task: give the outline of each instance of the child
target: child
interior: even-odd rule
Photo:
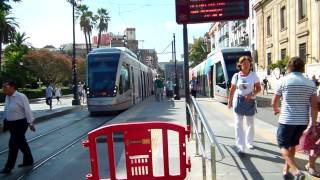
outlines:
[[[307,172],[311,175],[316,177],[320,177],[320,172],[316,171],[316,160],[320,155],[320,117],[318,113],[318,116],[316,128],[316,133],[312,132],[311,129],[312,128],[308,128],[303,134],[300,139],[300,142],[298,147],[297,150],[298,151],[305,153],[309,155],[309,161],[305,166]],[[318,91],[318,105],[319,107],[320,97],[320,91]],[[317,108],[320,109],[320,107]]]

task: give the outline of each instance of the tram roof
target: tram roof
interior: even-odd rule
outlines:
[[[214,50],[206,56],[209,57],[218,52],[226,53],[230,52],[229,53],[241,51],[250,51],[250,49],[246,47],[227,47],[223,48],[218,48]]]
[[[89,53],[92,54],[107,53],[112,53],[119,52],[117,53],[124,52],[134,57],[135,58],[137,58],[137,55],[127,48],[123,47],[111,47],[109,48],[98,48],[94,49]]]

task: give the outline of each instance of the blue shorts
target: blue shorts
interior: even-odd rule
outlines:
[[[290,149],[288,148],[293,147],[299,144],[299,140],[304,131],[307,127],[307,125],[291,125],[283,124],[279,123],[278,129],[277,132],[277,136],[278,146],[281,148]]]

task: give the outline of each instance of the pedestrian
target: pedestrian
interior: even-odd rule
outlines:
[[[62,97],[61,90],[61,89],[58,85],[55,89],[55,96],[57,100],[57,104],[60,104],[58,103],[62,104],[61,100],[59,99]]]
[[[255,72],[251,71],[252,67],[252,59],[248,56],[241,56],[238,61],[237,67],[240,71],[234,74],[232,78],[229,96],[228,101],[228,106],[229,108],[233,107],[234,112],[235,124],[235,137],[237,149],[237,154],[242,155],[245,151],[245,147],[249,149],[254,149],[253,143],[254,133],[254,116],[256,112],[256,108],[255,97],[261,90],[260,80]],[[247,126],[245,134],[243,127],[243,120],[245,116],[246,118]]]
[[[172,100],[173,97],[174,85],[170,78],[168,78],[168,81],[166,83],[166,92],[167,98],[168,100]]]
[[[309,156],[309,160],[307,164],[305,166],[305,170],[311,175],[319,178],[320,177],[320,173],[316,169],[316,161],[317,159],[320,155],[320,118],[319,114],[320,110],[320,91],[319,89],[317,97],[318,103],[318,116],[315,130],[317,131],[313,132],[312,124],[310,122],[308,127],[304,132],[302,136],[301,135],[299,146],[297,147],[297,151],[307,154]]]
[[[46,104],[49,105],[50,109],[51,111],[52,109],[52,104],[53,90],[53,86],[52,88],[51,84],[49,84],[46,89]]]
[[[315,75],[312,76],[312,81],[313,81],[316,87],[320,86],[319,85],[319,83],[318,78],[317,80]]]
[[[263,80],[263,96],[266,90],[266,94],[268,94],[268,88],[269,82],[267,78],[266,76]]]
[[[33,118],[28,99],[24,94],[17,91],[16,88],[16,83],[8,81],[3,84],[3,91],[6,96],[5,99],[4,118],[5,118],[4,122],[5,126],[4,127],[4,131],[9,131],[10,133],[8,158],[5,166],[1,173],[5,174],[9,174],[14,167],[17,157],[19,149],[23,154],[23,163],[17,166],[20,167],[29,166],[34,163],[30,148],[26,141],[25,134],[28,128],[33,131],[35,131],[35,127],[33,123]]]
[[[163,100],[163,92],[164,86],[163,82],[160,78],[159,75],[155,81],[156,97],[157,101]]]
[[[292,57],[287,64],[288,75],[281,80],[275,90],[275,94],[272,101],[273,112],[276,114],[280,113],[279,104],[280,98],[282,99],[281,106],[281,113],[279,119],[277,134],[277,141],[283,157],[285,161],[285,164],[283,170],[283,175],[284,179],[290,179],[292,175],[289,171],[289,167],[296,179],[304,179],[305,176],[298,168],[295,161],[295,154],[296,150],[295,147],[299,144],[299,140],[305,129],[306,129],[310,119],[309,114],[311,111],[311,121],[310,123],[314,133],[316,129],[316,120],[318,111],[317,106],[316,88],[313,82],[302,75],[305,69],[305,62],[299,57]]]
[[[78,93],[80,102],[80,104],[82,100],[83,102],[83,86],[81,82],[79,82],[78,87]]]
[[[197,81],[195,77],[196,76],[192,76],[192,80],[190,82],[191,95],[195,97],[196,99],[197,89]]]

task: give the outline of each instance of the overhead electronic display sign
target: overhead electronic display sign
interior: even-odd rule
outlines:
[[[221,21],[236,20],[245,19],[249,17],[249,0],[176,0],[176,20],[178,24],[186,24],[203,23],[208,22]]]

